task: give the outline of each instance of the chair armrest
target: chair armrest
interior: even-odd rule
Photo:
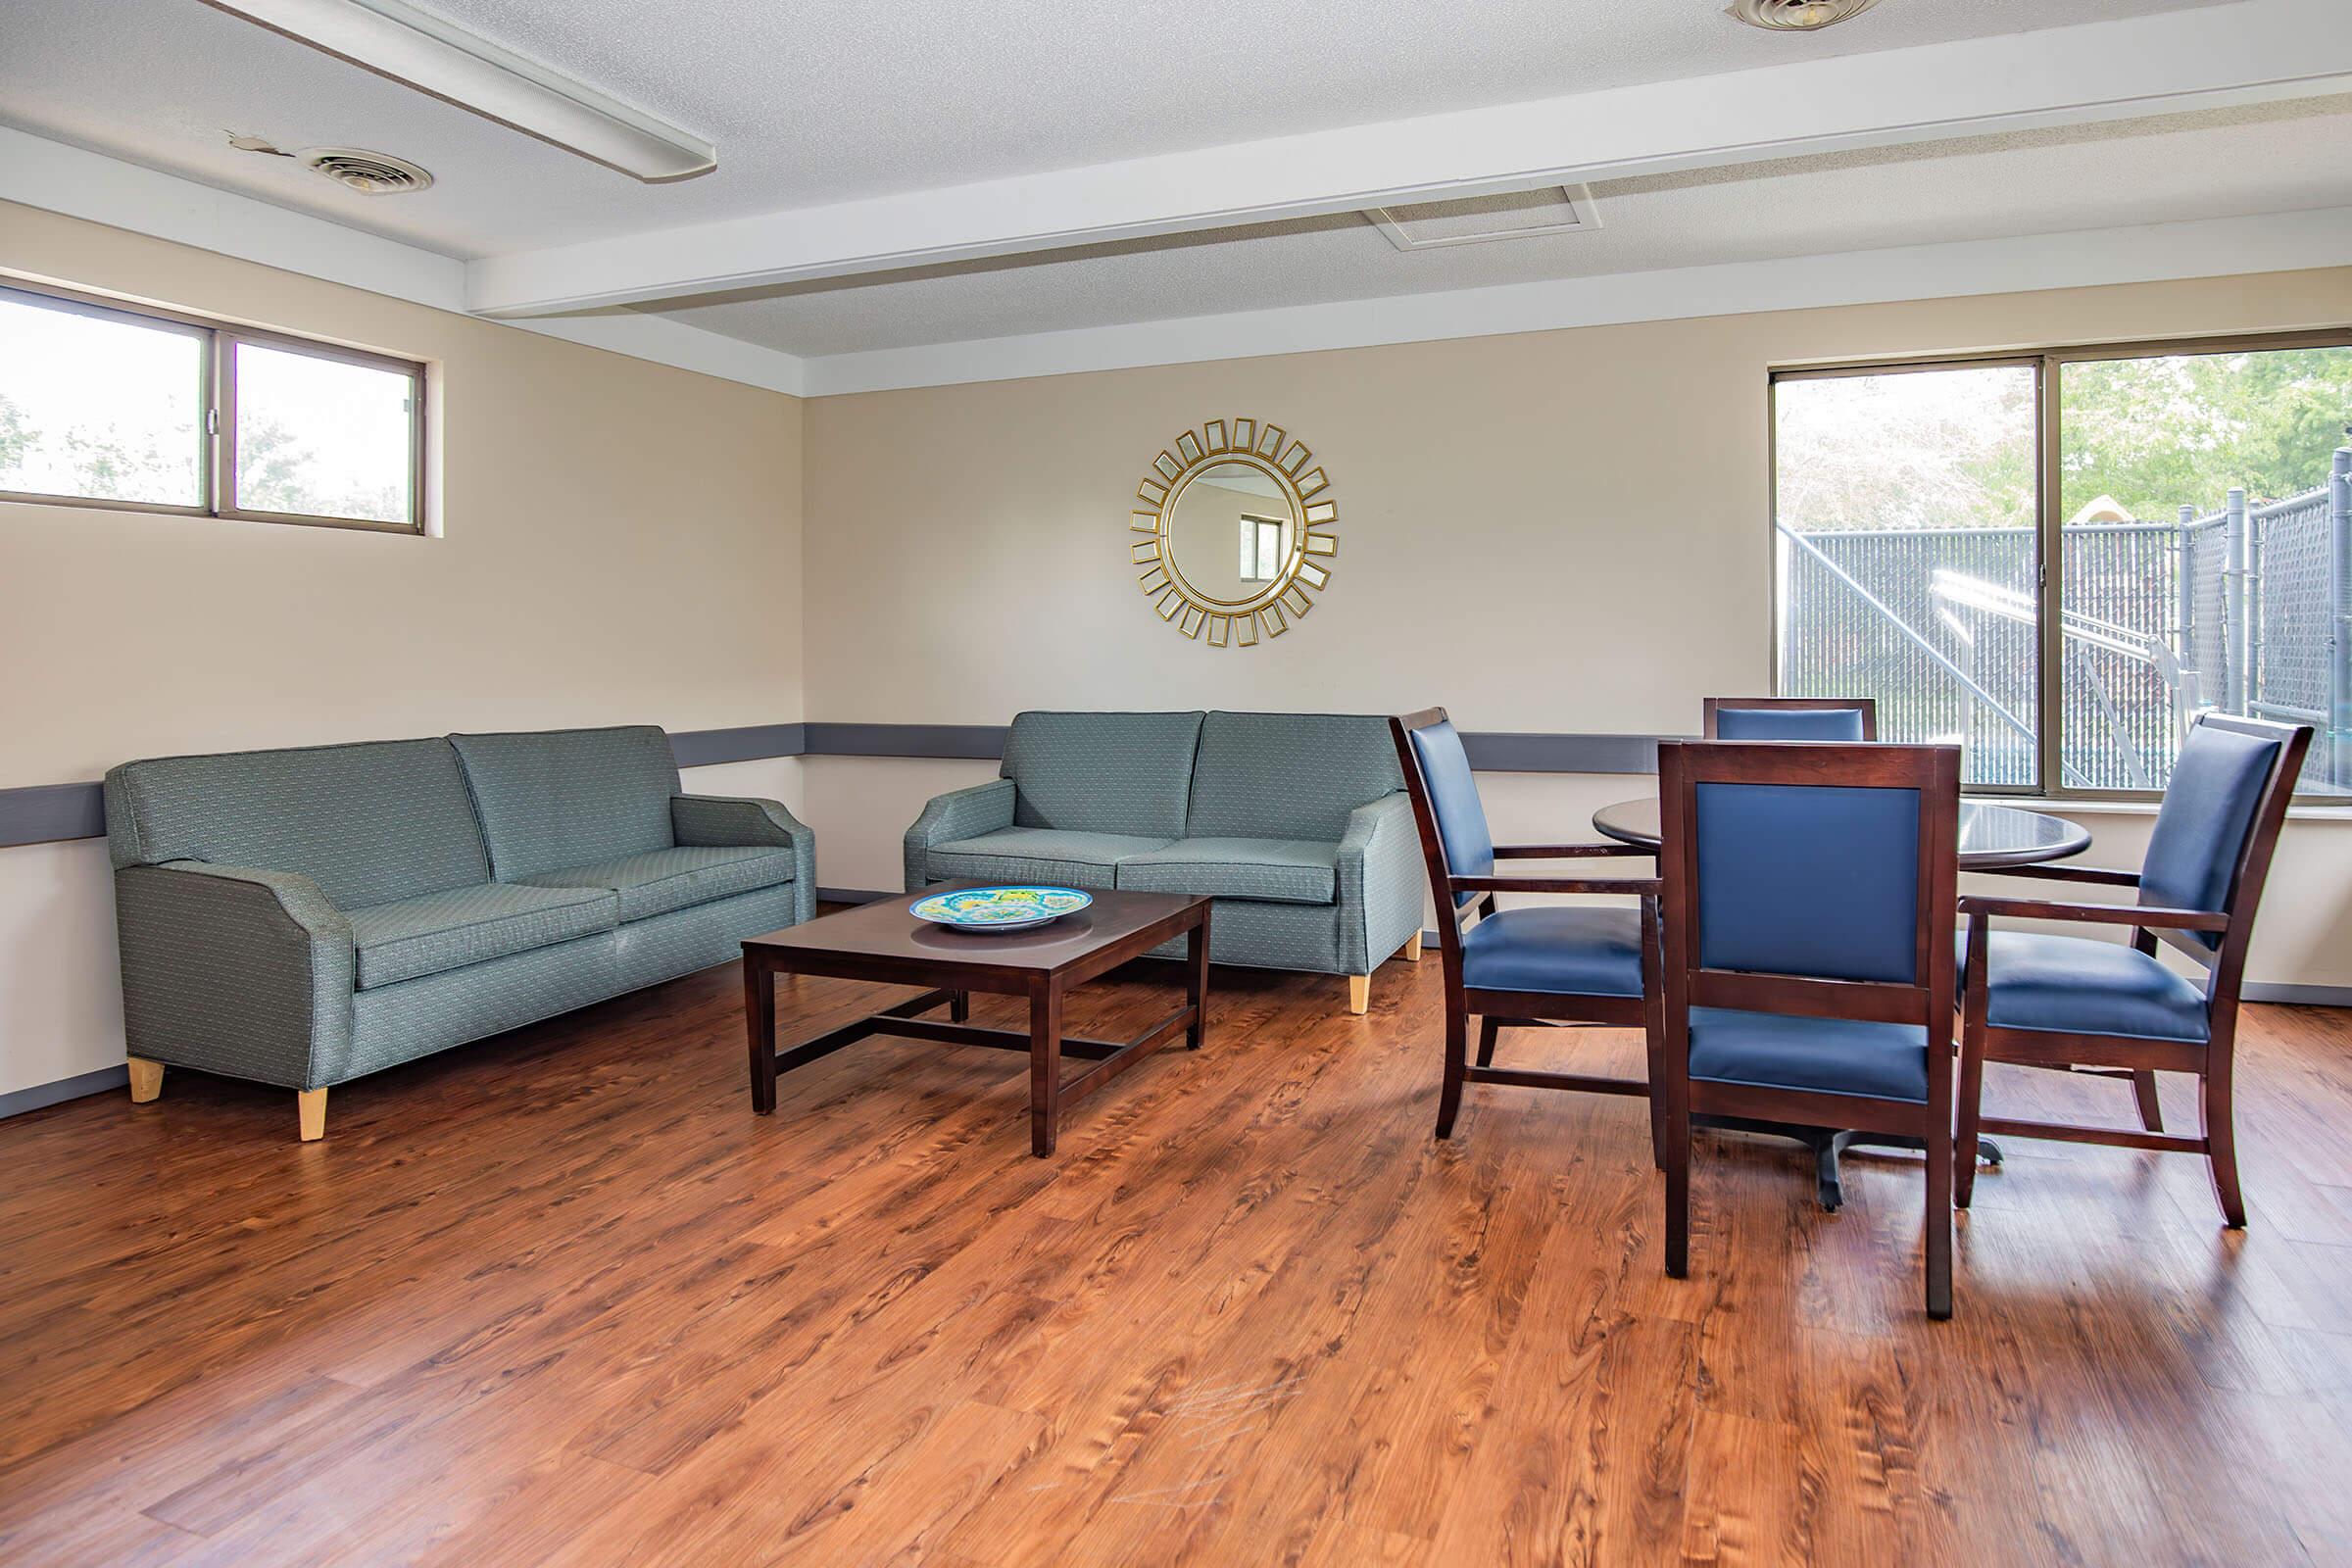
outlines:
[[[1011,779],[1000,778],[934,797],[904,837],[905,891],[918,893],[930,884],[925,869],[928,850],[934,845],[967,838],[1012,826],[1015,813],[1015,786]]]
[[[353,939],[349,920],[307,875],[184,860],[121,868],[116,881],[127,1050],[132,1055],[297,1089],[311,1089],[341,1081],[349,1069],[354,982]]]
[[[1580,878],[1530,876],[1526,877],[1472,877],[1456,876],[1449,879],[1450,890],[1455,893],[1618,894],[1656,897],[1662,896],[1662,880],[1655,878]]]
[[[767,799],[679,795],[671,797],[672,831],[679,846],[694,847],[766,846],[791,849],[794,857],[794,924],[813,919],[817,900],[814,833],[780,803]]]
[[[1550,846],[1497,846],[1492,851],[1496,860],[1509,859],[1655,858],[1659,852],[1656,846],[1640,846],[1617,841]]]
[[[1426,871],[1408,795],[1397,791],[1352,809],[1335,859],[1337,882],[1335,891],[1340,913],[1340,953],[1352,973],[1368,973],[1421,931]]]
[[[2139,886],[2139,873],[2089,866],[2082,866],[2059,863],[2042,863],[1989,868],[1982,874],[1998,876],[2056,880],[2132,888]]]
[[[2230,922],[2226,914],[2161,906],[2084,904],[1973,896],[1960,899],[1959,911],[1971,917],[1972,927],[1992,914],[2010,917],[2126,925],[2146,929],[2174,929],[2212,932],[2226,931]]]

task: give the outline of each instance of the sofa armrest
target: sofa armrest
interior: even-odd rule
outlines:
[[[1421,930],[1425,869],[1409,797],[1400,790],[1352,810],[1337,856],[1337,898],[1341,919],[1340,952],[1353,973],[1368,973]]]
[[[680,795],[671,797],[673,831],[677,844],[690,847],[768,846],[791,849],[794,857],[794,924],[813,919],[817,900],[814,833],[778,802],[763,799]]]
[[[904,836],[905,892],[918,893],[930,884],[925,870],[928,850],[934,846],[1006,828],[1014,824],[1016,799],[1014,782],[1008,778],[1000,778],[934,797]]]
[[[338,1082],[348,1067],[354,994],[353,939],[349,921],[309,877],[290,872],[184,860],[120,868],[116,881],[127,1050],[131,1055],[306,1091]]]

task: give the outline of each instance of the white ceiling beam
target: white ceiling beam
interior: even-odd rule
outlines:
[[[476,260],[467,265],[467,306],[483,316],[523,317],[684,298],[729,290],[1391,205],[1815,153],[2352,90],[2352,28],[2344,25],[2344,0],[2241,0],[2147,17],[1850,56],[1338,129],[775,213]]]

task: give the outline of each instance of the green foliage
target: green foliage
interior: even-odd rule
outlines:
[[[11,474],[21,466],[24,457],[38,439],[39,432],[28,425],[22,409],[4,395],[0,395],[0,480]],[[0,481],[0,488],[12,487]]]
[[[2230,487],[2243,487],[2256,505],[2324,486],[2335,449],[2352,441],[2352,347],[2082,362],[2059,368],[2059,516],[2070,520],[2101,496],[2111,496],[2136,520],[2171,521],[2184,504],[2205,514],[2220,510]],[[1800,530],[2031,526],[2036,486],[2032,375],[2023,368],[1987,368],[1784,382],[1777,394],[1780,519]]]
[[[2333,451],[2346,443],[2345,423],[2352,418],[2352,349],[2311,349],[2098,362],[2066,366],[2061,372],[2061,514],[2070,517],[2102,494],[2111,495],[2138,519],[2163,520],[2187,504],[2206,514],[2220,509],[2230,487],[2243,487],[2256,504],[2301,493],[2325,484]]]

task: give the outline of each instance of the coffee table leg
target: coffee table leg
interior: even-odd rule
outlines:
[[[752,1102],[756,1114],[771,1114],[775,1106],[776,1073],[773,971],[760,959],[748,955],[743,960]]]
[[[1188,1030],[1187,1049],[1199,1051],[1204,1040],[1209,958],[1209,910],[1204,905],[1198,923],[1191,928],[1187,941],[1186,970],[1188,1003],[1195,1013]]]
[[[958,991],[950,994],[950,1020],[958,1023],[968,1021],[970,1009],[970,997],[968,992]]]
[[[1058,986],[1047,981],[1031,991],[1031,1121],[1033,1156],[1051,1156],[1055,1151],[1059,1114],[1062,996]]]

